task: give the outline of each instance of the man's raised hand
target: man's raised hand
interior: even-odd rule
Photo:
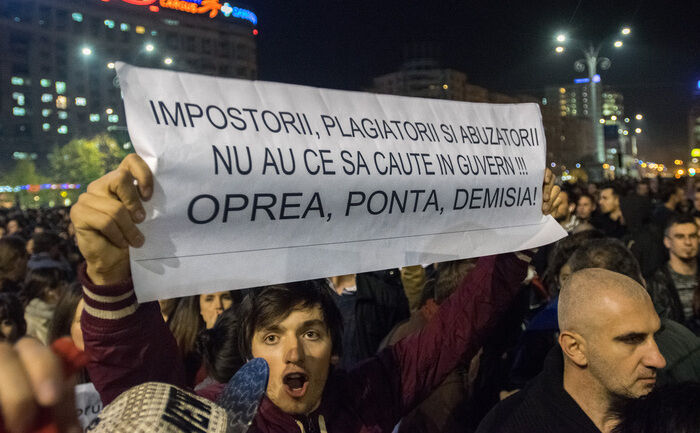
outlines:
[[[146,215],[141,201],[150,199],[153,189],[153,176],[145,162],[137,154],[130,154],[125,158],[117,169],[90,183],[86,193],[82,194],[71,210],[71,219],[75,227],[78,245],[87,263],[87,274],[95,284],[114,284],[128,278],[130,274],[128,247],[141,247],[146,239],[135,224],[144,221]]]

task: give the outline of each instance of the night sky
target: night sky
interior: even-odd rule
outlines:
[[[624,94],[626,114],[631,117],[639,111],[646,116],[641,126],[646,133],[639,141],[641,156],[661,162],[687,157],[688,134],[688,114],[694,90],[700,77],[700,1],[588,1],[584,0],[467,2],[463,1],[334,1],[247,0],[248,4],[259,16],[259,78],[265,80],[351,90],[370,88],[373,77],[397,70],[401,64],[403,47],[414,42],[429,42],[440,48],[440,66],[465,71],[470,83],[510,94],[525,93],[540,97],[545,86],[567,83],[585,74],[573,71],[573,61],[582,57],[574,48],[559,56],[554,53],[554,36],[562,29],[570,38],[597,43],[606,40],[600,54],[613,60],[611,68],[601,73],[603,83],[613,86]],[[633,30],[622,49],[614,49],[611,44],[625,24]]]

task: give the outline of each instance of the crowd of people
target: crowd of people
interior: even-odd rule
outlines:
[[[218,402],[229,380],[249,359],[264,358],[270,370],[267,388],[249,431],[258,432],[700,432],[700,287],[697,280],[700,218],[700,188],[690,180],[646,179],[555,186],[552,173],[546,174],[542,211],[555,217],[570,236],[539,249],[243,290],[227,292],[212,286],[209,294],[137,304],[129,269],[128,246],[139,247],[146,241],[137,226],[146,217],[141,203],[152,195],[152,175],[141,159],[131,154],[117,170],[94,182],[71,209],[0,209],[0,413],[9,431],[32,431],[41,408],[52,408],[59,431],[105,431],[110,406],[118,405],[131,388],[160,381],[207,400],[179,400],[178,418],[161,431],[214,431],[202,401]],[[62,388],[74,385],[55,376],[59,362],[48,349],[67,336],[88,361],[77,373],[77,382],[93,383],[106,409],[87,427],[62,412],[75,410]]]

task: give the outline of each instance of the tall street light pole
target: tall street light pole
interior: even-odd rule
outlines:
[[[601,164],[605,162],[606,154],[603,126],[599,121],[601,118],[601,104],[602,100],[601,91],[600,80],[597,74],[597,68],[599,65],[601,70],[608,70],[612,62],[606,57],[599,57],[601,45],[595,47],[590,43],[587,48],[583,49],[584,58],[577,60],[574,64],[574,69],[578,72],[584,72],[587,68],[591,95],[589,114],[593,127],[597,161]]]
[[[577,60],[574,64],[574,69],[578,72],[588,71],[588,83],[590,87],[591,98],[589,114],[592,124],[593,131],[596,150],[596,159],[601,164],[605,162],[606,158],[606,152],[603,125],[600,120],[601,119],[602,103],[600,79],[597,73],[598,68],[605,70],[609,69],[611,62],[609,58],[599,56],[600,51],[603,43],[596,45],[589,43],[587,45],[579,47],[585,58]],[[560,34],[555,38],[558,43],[555,49],[556,54],[562,54],[565,50],[564,45],[568,39],[565,34]],[[622,36],[628,36],[631,32],[630,27],[624,27],[621,31]],[[620,40],[616,40],[613,44],[615,48],[621,48],[624,43]]]

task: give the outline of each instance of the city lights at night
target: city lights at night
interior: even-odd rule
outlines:
[[[161,0],[0,0],[0,345],[0,431],[261,433],[278,432],[632,432],[700,431],[700,351],[700,79],[698,2],[574,1],[569,2]]]

